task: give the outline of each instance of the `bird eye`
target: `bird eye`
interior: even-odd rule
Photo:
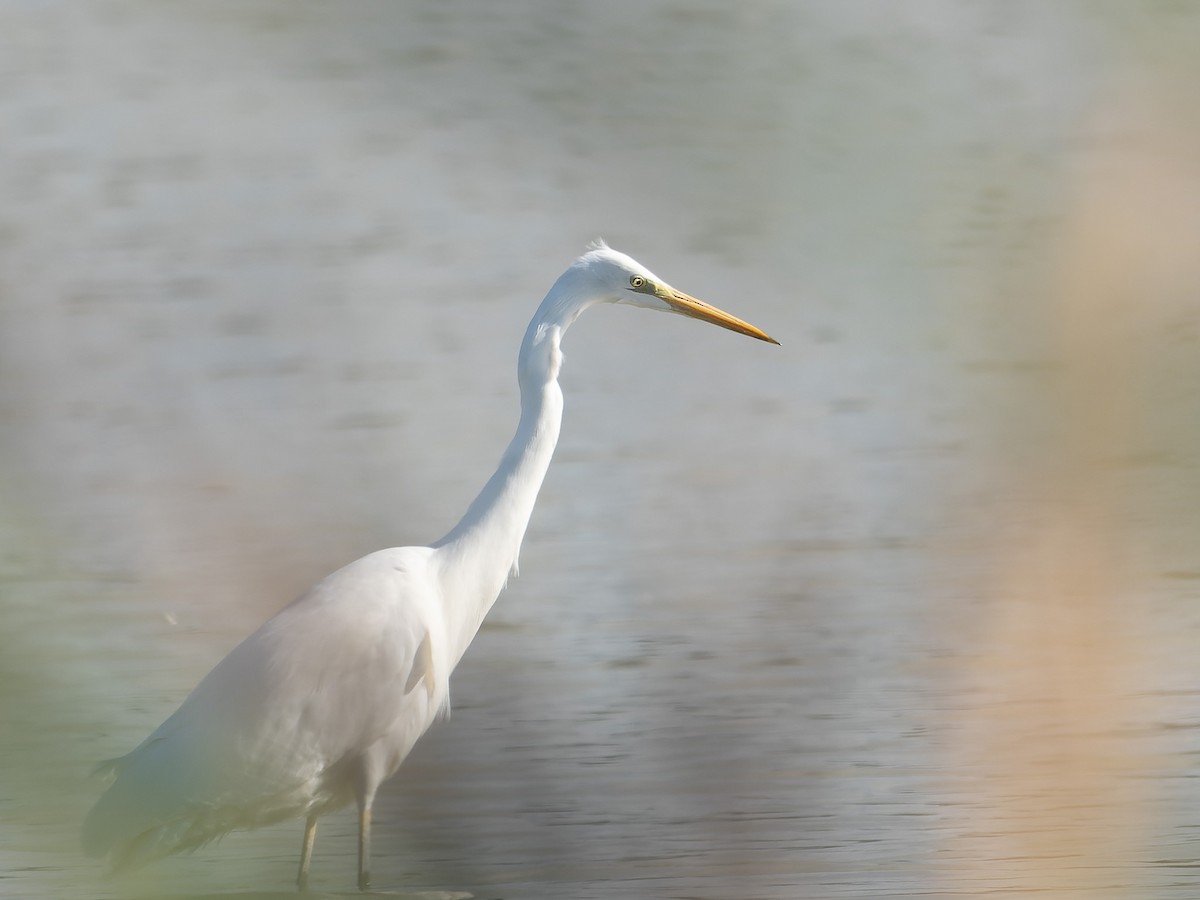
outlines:
[[[639,289],[645,286],[646,280],[643,276],[637,275],[630,276],[630,285],[635,289]]]

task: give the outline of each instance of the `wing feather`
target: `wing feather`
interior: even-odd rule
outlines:
[[[114,854],[114,866],[141,864],[176,851],[193,849],[237,827],[252,827],[348,802],[351,793],[335,776],[369,747],[396,734],[398,727],[419,730],[405,739],[402,756],[434,717],[434,696],[447,693],[435,676],[434,655],[440,632],[436,601],[421,564],[425,557],[406,548],[372,554],[329,576],[243,641],[202,680],[174,714],[130,754],[106,764],[118,776],[84,821],[84,849],[92,855]]]

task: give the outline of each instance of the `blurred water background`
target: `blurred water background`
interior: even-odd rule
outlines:
[[[564,434],[524,546],[521,569],[453,678],[454,716],[427,736],[377,802],[373,876],[381,889],[461,889],[510,900],[648,897],[742,898],[945,897],[1196,898],[1200,879],[1200,6],[1173,2],[505,2],[4,2],[0,27],[0,895],[27,898],[288,889],[299,849],[300,823],[247,833],[115,883],[78,852],[77,823],[101,790],[90,767],[135,746],[240,638],[323,574],[374,548],[434,540],[453,524],[495,466],[516,422],[515,354],[526,321],[554,276],[598,234],[681,287],[761,326],[784,343],[777,349],[677,318],[609,307],[590,312],[566,338]],[[354,815],[325,819],[313,863],[315,889],[353,886]]]

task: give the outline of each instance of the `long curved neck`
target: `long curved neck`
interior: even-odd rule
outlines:
[[[521,543],[560,434],[563,399],[557,379],[562,360],[559,344],[564,331],[586,306],[587,302],[565,302],[557,283],[538,309],[524,337],[518,363],[521,404],[519,425],[496,470],[460,521],[445,537],[433,544],[441,584],[453,665],[458,662],[511,573],[515,574]]]

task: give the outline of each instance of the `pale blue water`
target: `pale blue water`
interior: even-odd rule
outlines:
[[[512,583],[453,679],[454,717],[430,733],[378,801],[373,872],[379,888],[468,890],[483,898],[973,896],[1196,897],[1200,558],[1196,557],[1196,267],[1178,239],[1196,219],[1195,13],[1169,4],[1134,12],[1078,4],[603,4],[5,4],[0,5],[0,616],[0,828],[0,895],[38,897],[286,890],[293,876],[300,824],[238,835],[123,884],[77,850],[77,823],[102,788],[85,777],[96,760],[129,751],[242,636],[322,574],[369,550],[441,536],[485,481],[516,423],[514,355],[527,318],[557,273],[598,234],[677,285],[765,328],[784,344],[777,349],[679,319],[611,307],[590,312],[567,337],[565,431]],[[353,815],[322,823],[313,887],[340,892],[353,886]],[[1097,516],[1064,517],[1082,550],[1058,552],[1059,484],[1097,504]],[[1094,574],[1080,602],[1040,565],[1065,577]],[[1104,290],[1138,301],[1115,318]]]

